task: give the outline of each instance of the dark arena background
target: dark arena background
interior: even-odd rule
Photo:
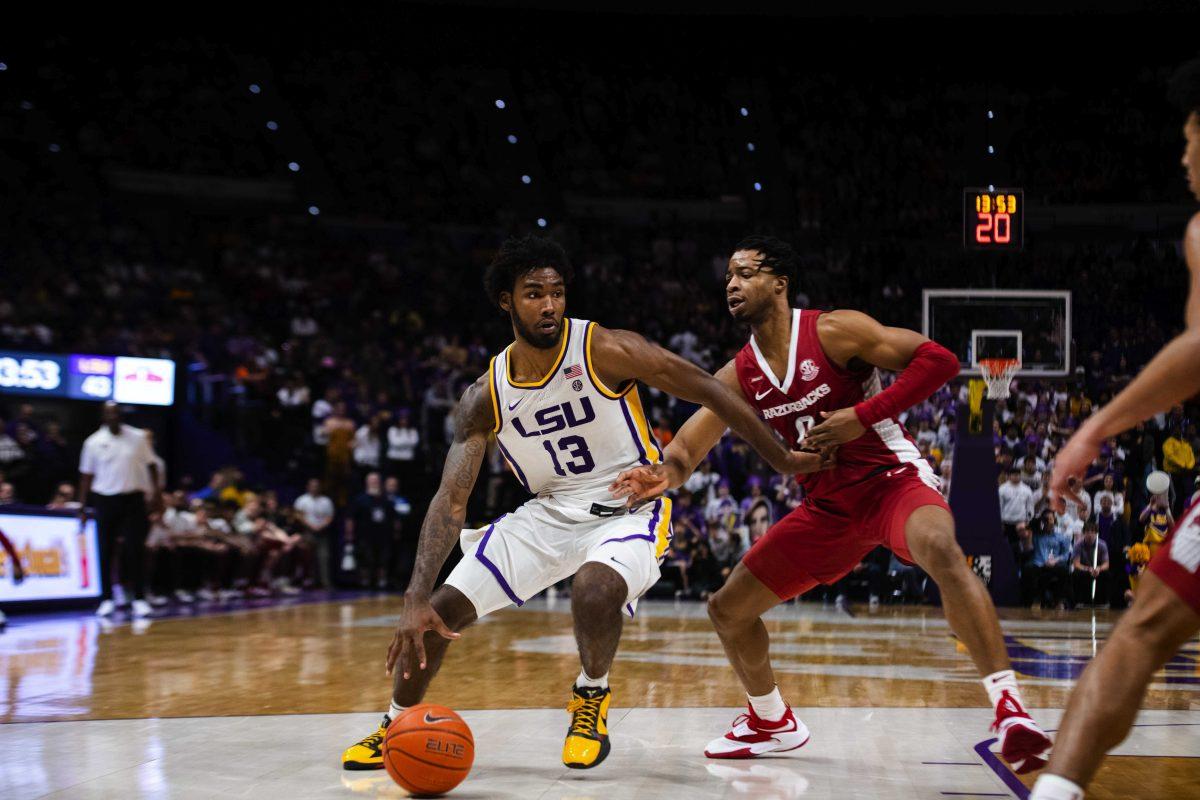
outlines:
[[[143,12],[6,25],[0,43],[0,530],[12,544],[0,567],[0,798],[408,797],[387,770],[343,769],[343,751],[378,727],[393,684],[384,667],[418,558],[418,539],[453,445],[470,421],[463,395],[514,340],[513,320],[484,293],[483,276],[508,236],[548,236],[570,256],[566,315],[634,332],[712,374],[746,346],[750,330],[729,313],[726,278],[735,244],[752,233],[776,236],[795,250],[789,305],[806,310],[852,309],[929,337],[958,357],[959,376],[898,416],[916,463],[950,503],[963,556],[998,608],[1002,637],[1030,714],[1054,737],[1075,683],[1145,588],[1148,562],[1197,493],[1200,405],[1184,401],[1107,440],[1059,514],[1048,491],[1058,452],[1182,330],[1191,282],[1183,237],[1197,206],[1182,160],[1186,114],[1169,101],[1171,75],[1200,53],[1200,13],[1193,2],[935,3],[686,3],[646,0],[568,8],[552,2],[434,2],[300,9],[225,8],[168,21]],[[568,770],[559,757],[579,662],[579,587],[555,575],[521,598],[492,565],[513,605],[461,631],[425,699],[460,713],[473,732],[475,765],[453,795],[465,798],[1027,798],[1036,778],[1005,760],[978,672],[930,574],[878,546],[850,571],[766,613],[776,683],[813,735],[803,750],[752,761],[704,757],[748,701],[709,618],[713,597],[768,527],[814,502],[794,476],[782,476],[729,430],[693,475],[668,493],[660,574],[625,621],[611,671],[610,757],[594,770]],[[1200,798],[1200,644],[1194,635],[1152,676],[1130,735],[1113,748],[1087,789],[1096,798]],[[460,526],[488,532],[531,497],[513,457],[490,436]],[[623,407],[644,460],[667,448],[698,406],[643,382]],[[984,392],[981,359],[1020,362],[1012,383]],[[437,583],[464,557],[455,545]]]

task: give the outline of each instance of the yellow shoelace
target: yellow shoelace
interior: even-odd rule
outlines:
[[[569,703],[567,710],[574,715],[571,728],[572,734],[593,735],[598,727],[598,719],[603,698],[583,698],[575,695]]]
[[[383,739],[385,733],[382,729],[367,737],[358,744],[373,749],[378,749]]]

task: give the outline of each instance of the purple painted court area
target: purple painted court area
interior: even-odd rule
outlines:
[[[1010,789],[1013,797],[1023,800],[1028,800],[1030,793],[1008,766],[989,748],[999,740],[992,738],[978,743],[974,748],[976,752],[983,760]],[[1163,723],[1159,724],[1134,724],[1132,728],[1171,727],[1200,727],[1200,723]],[[1055,733],[1057,729],[1047,729],[1046,733]],[[976,796],[1008,796],[1006,795],[972,795]]]
[[[1018,637],[1005,636],[1006,645],[1014,669],[1021,674],[1042,678],[1069,680],[1077,680],[1090,660],[1091,655],[1072,655],[1052,654],[1026,644]],[[1200,679],[1197,675],[1197,666],[1200,661],[1195,650],[1184,648],[1164,666],[1165,675],[1160,681],[1167,684],[1200,684]],[[1040,637],[1036,638],[1070,638],[1066,637]]]
[[[152,621],[203,617],[281,607],[288,607],[377,596],[381,593],[356,590],[333,590],[329,591],[307,591],[292,597],[249,598],[224,602],[198,602],[190,604],[173,603],[158,609],[148,619]],[[24,614],[10,605],[6,610],[9,629],[36,625],[41,622],[93,617],[95,607]],[[135,619],[125,610],[120,610],[107,618],[113,625],[132,623]],[[398,605],[401,601],[402,594],[397,591],[395,595]]]

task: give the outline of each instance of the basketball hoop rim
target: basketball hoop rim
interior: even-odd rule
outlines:
[[[1008,370],[1015,373],[1021,366],[1020,360],[1015,358],[984,358],[977,361],[978,366],[987,373],[998,375],[1002,374],[1003,371]]]
[[[1004,399],[1010,396],[1010,385],[1013,378],[1021,367],[1020,359],[1010,358],[984,358],[977,362],[987,386],[988,399]]]

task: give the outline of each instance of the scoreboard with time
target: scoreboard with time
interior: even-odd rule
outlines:
[[[967,249],[1000,251],[1019,250],[1023,248],[1023,223],[1024,203],[1023,190],[1012,188],[966,188],[963,195],[964,227],[964,245]]]
[[[0,394],[10,394],[98,401],[114,400],[120,403],[143,405],[171,406],[174,400],[175,364],[172,360],[131,357],[74,354],[68,355],[6,351],[0,350]]]

